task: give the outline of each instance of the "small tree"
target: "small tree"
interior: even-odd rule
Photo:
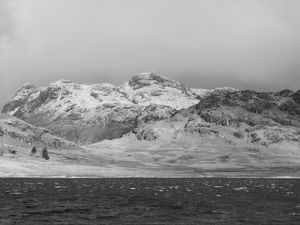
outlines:
[[[45,158],[43,159],[49,160],[49,156],[48,152],[47,147],[44,147],[42,153],[42,158]]]
[[[234,135],[235,137],[240,139],[244,138],[244,136],[242,132],[243,131],[234,131],[233,133],[233,137]]]
[[[5,152],[5,147],[1,139],[0,144],[0,156],[4,154]]]
[[[80,144],[80,140],[82,136],[82,132],[84,131],[84,128],[77,126],[79,127],[75,127],[72,131],[72,132],[74,139],[75,144]]]
[[[37,151],[36,147],[33,147],[31,151],[31,155],[34,155]]]

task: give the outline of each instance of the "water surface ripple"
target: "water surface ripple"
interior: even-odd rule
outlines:
[[[207,178],[183,179],[137,178],[65,179],[21,178],[0,178],[0,224],[20,224],[25,225],[30,224],[57,224],[61,225],[86,224],[231,224],[300,224],[300,179],[255,179]]]

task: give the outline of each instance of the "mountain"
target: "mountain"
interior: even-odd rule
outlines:
[[[299,91],[295,92],[287,89],[277,92],[260,92],[230,88],[204,89],[190,89],[181,83],[153,73],[136,74],[127,82],[119,86],[108,84],[81,85],[64,80],[53,82],[48,86],[39,88],[26,83],[16,94],[12,100],[2,108],[7,118],[19,118],[32,127],[38,126],[57,136],[73,141],[86,147],[76,151],[51,150],[51,168],[44,173],[49,175],[66,174],[70,175],[117,176],[159,176],[168,177],[224,175],[249,176],[273,176],[286,175],[299,176],[300,163],[300,114]],[[16,164],[16,167],[24,168],[30,174],[40,174],[39,169],[43,164],[39,161],[35,161],[39,166],[32,167],[32,158],[28,158],[28,164]],[[5,159],[0,157],[1,163],[5,163]],[[14,161],[9,161],[8,167]]]
[[[31,84],[25,84],[15,95],[12,100],[3,107],[3,113],[17,117],[31,124],[49,129],[53,134],[71,141],[82,144],[94,143],[106,139],[111,139],[118,138],[134,129],[139,121],[155,117],[161,119],[168,117],[173,114],[176,110],[187,108],[198,103],[200,98],[199,91],[192,90],[188,88],[181,83],[167,78],[161,75],[152,73],[143,73],[132,76],[131,80],[120,86],[115,86],[111,84],[102,84],[84,85],[76,84],[66,80],[61,80],[51,83],[50,86],[38,88]],[[203,95],[207,92],[212,92],[212,90],[206,90]]]

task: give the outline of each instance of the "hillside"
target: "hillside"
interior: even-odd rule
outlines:
[[[130,135],[135,136],[140,140],[148,141],[149,145],[143,146],[144,152],[138,151],[139,144],[135,144],[136,153],[132,154],[144,159],[149,162],[154,161],[162,165],[177,166],[193,169],[201,173],[212,171],[229,172],[229,174],[244,173],[254,174],[258,171],[258,174],[280,174],[282,170],[290,173],[299,172],[300,164],[300,123],[299,104],[293,100],[293,94],[283,97],[276,93],[263,93],[252,91],[237,91],[225,93],[214,93],[203,97],[198,104],[186,109],[180,110],[169,118],[158,121],[150,121],[140,124]],[[127,137],[117,141],[119,147],[128,149],[132,148],[130,142],[126,141]]]
[[[0,113],[0,140],[1,142],[10,146],[21,147],[34,147],[32,146],[41,147],[47,146],[50,148],[63,149],[68,149],[79,148],[74,143],[64,140],[58,137],[52,135],[50,131],[44,128],[34,126],[30,124],[12,116],[6,115]]]
[[[77,153],[81,148],[73,143],[52,135],[50,131],[44,128],[36,127],[17,118],[8,115],[0,114],[0,176],[31,176],[35,173],[41,174],[42,170],[41,163],[45,161],[42,157],[42,148],[47,147],[50,151],[50,160],[53,160],[54,154],[52,153],[61,154],[65,151],[66,157],[70,151]],[[26,174],[26,169],[20,165],[25,165],[31,172]],[[32,152],[33,147],[35,147],[36,151]],[[32,172],[32,168],[34,168],[35,172]]]

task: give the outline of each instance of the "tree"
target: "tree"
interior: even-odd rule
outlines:
[[[82,136],[82,130],[83,132],[84,128],[78,126],[78,127],[73,128],[73,129],[72,131],[75,144],[80,144],[80,140]]]
[[[33,147],[31,151],[31,155],[34,155],[37,151],[36,147]]]
[[[42,158],[45,158],[43,159],[49,160],[49,156],[48,152],[47,147],[44,147],[42,153]]]
[[[5,152],[5,147],[2,140],[0,142],[0,156],[4,154]]]

